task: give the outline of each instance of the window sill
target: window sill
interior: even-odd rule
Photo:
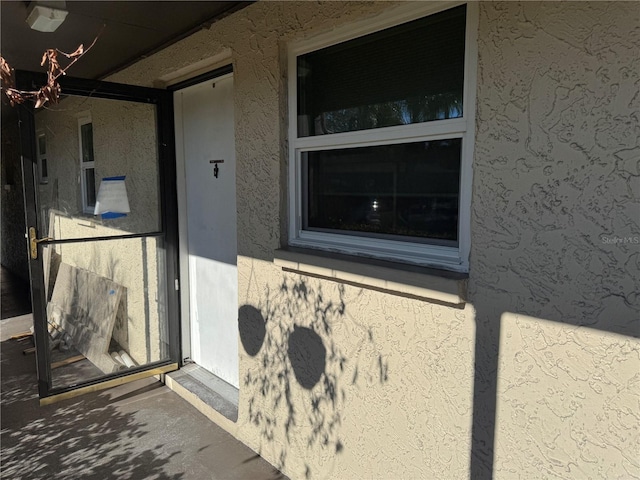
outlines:
[[[401,264],[387,261],[294,247],[289,247],[274,251],[274,263],[284,270],[362,287],[387,293],[415,298],[462,309],[467,301],[467,274],[445,271],[424,267]]]

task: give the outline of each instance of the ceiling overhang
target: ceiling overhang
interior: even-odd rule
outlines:
[[[34,71],[45,71],[39,64],[46,49],[55,48],[67,53],[74,52],[80,44],[88,47],[97,36],[97,41],[91,51],[72,67],[68,74],[78,78],[101,79],[201,29],[208,28],[216,21],[246,6],[252,2],[213,1],[67,1],[65,7],[68,13],[64,21],[55,32],[39,32],[30,28],[26,21],[32,2],[3,0],[0,4],[1,34],[0,52],[7,62],[15,69]]]
[[[69,69],[68,75],[78,78],[91,79],[102,79],[202,29],[208,29],[215,22],[253,3],[249,1],[75,1],[58,2],[68,13],[60,26],[53,32],[40,32],[31,28],[26,21],[36,2],[1,0],[0,5],[0,53],[13,69],[46,73],[46,66],[40,64],[46,49],[57,49],[66,53],[73,53],[82,44],[86,48],[98,38],[91,50]],[[13,112],[3,94],[2,103],[2,119],[6,120]],[[67,63],[67,59],[59,58],[63,68]],[[37,4],[53,3],[42,1]]]

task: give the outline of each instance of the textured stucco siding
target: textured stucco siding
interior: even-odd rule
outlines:
[[[640,475],[639,401],[640,347],[637,338],[640,333],[640,117],[640,10],[635,3],[593,2],[557,3],[505,3],[481,5],[479,32],[478,108],[474,178],[470,288],[479,330],[486,332],[483,346],[477,343],[478,379],[489,379],[497,366],[497,391],[490,382],[477,382],[481,394],[474,410],[479,413],[495,396],[496,418],[477,416],[477,439],[495,429],[494,478],[628,478]]]
[[[639,280],[636,274],[640,255],[639,146],[640,10],[632,3],[587,2],[581,3],[527,3],[483,4],[480,17],[479,46],[478,113],[474,173],[471,277],[479,289],[510,291],[512,308],[545,318],[563,322],[578,321],[607,330],[614,327],[637,333],[638,325],[633,323],[638,305]],[[609,238],[627,238],[627,243],[609,243]]]
[[[80,183],[79,140],[78,118],[83,114],[90,113],[93,126],[96,196],[103,177],[126,175],[126,188],[131,211],[126,217],[107,221],[107,226],[117,228],[121,234],[154,232],[159,230],[159,189],[155,113],[154,106],[136,103],[102,99],[72,98],[62,100],[59,106],[37,112],[35,119],[36,131],[46,134],[49,182],[39,186],[43,225],[48,225],[49,211],[52,208],[69,215],[83,216]],[[86,237],[96,236],[87,230]]]
[[[640,353],[638,343],[624,336],[586,328],[567,327],[564,323],[505,313],[501,319],[500,355],[497,401],[494,478],[637,478],[639,473],[638,399],[640,380],[638,357]]]
[[[125,306],[126,318],[122,324],[116,323],[114,327],[114,338],[131,356],[140,365],[154,361],[159,361],[168,357],[166,330],[166,306],[163,302],[165,294],[162,290],[165,281],[159,274],[159,263],[163,262],[163,244],[153,237],[148,238],[118,239],[95,242],[72,243],[55,245],[53,249],[63,263],[86,270],[108,279],[126,288]],[[121,230],[98,225],[87,227],[87,221],[54,214],[52,231],[55,238],[77,238],[85,234],[89,227],[95,236],[112,236],[122,234]],[[160,275],[165,275],[161,269]]]
[[[241,359],[240,414],[237,425],[225,424],[232,432],[294,478],[434,478],[464,478],[468,470],[471,446],[470,436],[473,374],[473,308],[456,309],[282,271],[268,262],[239,256],[240,305],[251,305],[261,312],[266,322],[266,333],[255,341],[262,345],[257,355],[250,357],[244,349]],[[296,348],[309,349],[308,366],[301,373],[296,369]],[[318,367],[324,374],[310,390],[304,387]],[[242,345],[251,344],[249,336],[241,314],[240,329]],[[315,339],[326,351],[324,362],[314,356]],[[295,333],[308,332],[310,339]]]
[[[479,12],[477,101],[468,303],[461,309],[282,271],[272,263],[273,251],[286,243],[287,131],[286,51],[288,43],[393,9],[392,3],[325,2],[259,2],[113,76],[110,80],[145,85],[227,51],[234,66],[236,122],[239,304],[257,312],[241,335],[239,418],[236,424],[218,416],[216,421],[293,478],[626,478],[640,476],[638,419],[640,354],[638,339],[639,244],[608,241],[612,238],[639,238],[638,84],[639,12],[635,3],[481,3]],[[295,339],[305,337],[313,360],[301,379],[294,365],[300,360]]]

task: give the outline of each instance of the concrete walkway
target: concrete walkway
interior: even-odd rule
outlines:
[[[142,380],[101,392],[97,392],[43,407],[39,406],[36,382],[35,356],[21,354],[27,344],[8,339],[11,335],[28,329],[32,321],[31,315],[24,315],[0,321],[1,376],[0,419],[1,463],[0,478],[5,479],[153,479],[220,479],[265,480],[286,478],[254,452],[211,422],[183,399],[153,378]]]

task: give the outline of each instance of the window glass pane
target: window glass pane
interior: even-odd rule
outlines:
[[[86,194],[87,206],[91,207],[95,206],[96,199],[95,178],[95,170],[92,168],[86,168],[85,171],[85,182]]]
[[[303,227],[308,230],[325,231],[347,231],[351,234],[425,242],[446,245],[457,245],[461,145],[463,140],[455,139],[400,144],[307,152],[302,153],[303,169],[306,174],[306,203]]]
[[[92,123],[81,125],[82,145],[82,162],[94,162],[93,136],[93,132]]]
[[[168,359],[169,351],[168,321],[166,310],[165,246],[161,237],[135,238],[47,245],[43,249],[43,257],[49,259],[45,264],[45,286],[47,290],[47,317],[52,344],[59,342],[58,347],[51,350],[53,387],[64,387],[83,381]],[[74,228],[74,219],[61,216],[56,220],[63,224],[62,228]]]
[[[38,138],[38,154],[41,155],[45,155],[46,153],[46,139],[45,135],[40,135]]]
[[[425,122],[462,116],[466,8],[465,5],[300,56],[297,65],[298,97],[298,136],[302,137]]]
[[[98,236],[111,236],[157,232],[162,229],[161,202],[157,132],[156,105],[111,99],[76,97],[70,95],[62,98],[59,104],[38,110],[35,115],[36,130],[46,132],[47,164],[47,183],[41,185],[38,192],[44,234],[57,240]],[[121,201],[112,214],[103,215],[114,207],[103,202],[99,215],[94,215],[94,206],[101,195]],[[104,181],[124,176],[124,190],[117,188],[117,195],[112,194],[114,182]],[[66,228],[57,228],[62,224],[55,219],[61,217],[76,218],[76,223],[65,223]],[[118,209],[126,199],[130,210],[125,213]],[[92,123],[83,125],[77,122],[88,115]],[[92,228],[86,227],[89,221]]]
[[[40,166],[41,178],[42,180],[46,180],[48,176],[47,163],[47,162],[46,158],[42,158],[40,162],[41,162]]]

